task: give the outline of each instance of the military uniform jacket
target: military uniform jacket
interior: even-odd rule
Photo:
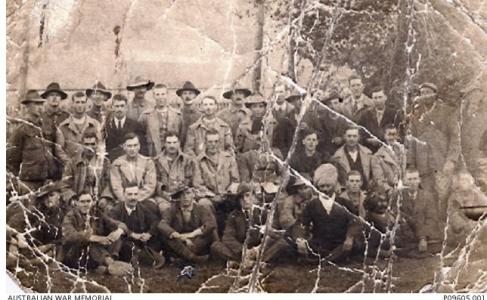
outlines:
[[[393,150],[391,150],[385,146],[382,146],[374,155],[375,158],[372,162],[372,173],[377,182],[378,183],[390,187],[394,187],[397,183],[401,175],[402,165],[401,167],[401,162]],[[404,146],[400,144],[396,144],[399,149],[400,153],[405,156]]]
[[[195,172],[193,182],[195,186],[205,188],[218,195],[224,194],[231,183],[238,183],[240,180],[237,164],[234,156],[230,153],[225,151],[221,151],[216,156],[215,160],[210,159],[205,153],[202,153],[196,160]]]
[[[237,130],[242,121],[246,119],[251,115],[251,111],[243,105],[239,108],[232,105],[229,107],[224,109],[217,113],[217,117],[224,121],[230,126],[233,138],[237,136]]]
[[[254,216],[252,224],[246,214],[242,210],[238,209],[231,212],[228,216],[225,225],[225,227],[221,241],[224,244],[234,253],[241,254],[243,246],[248,236],[247,244],[247,248],[251,248],[256,246],[260,244],[262,238],[262,234],[260,234],[258,225],[262,225],[258,221],[256,215],[258,215],[256,211],[253,215]],[[250,230],[249,234],[246,233]],[[252,225],[257,225],[255,227]]]
[[[345,182],[346,174],[351,171],[351,168],[345,153],[345,145],[340,147],[332,157],[332,161],[337,168],[339,175],[340,182],[343,183]],[[363,170],[366,182],[369,182],[371,178],[371,162],[373,158],[371,151],[367,148],[359,144],[358,146],[359,148],[358,152],[359,152]]]
[[[31,181],[43,181],[49,178],[50,162],[52,159],[52,154],[49,150],[49,146],[46,142],[43,136],[38,123],[28,118],[25,122],[20,123],[18,127],[14,129],[8,145],[7,146],[6,162],[8,171],[19,177],[20,180]]]
[[[139,154],[133,163],[129,163],[126,155],[124,155],[115,160],[112,164],[110,175],[110,182],[112,187],[113,193],[118,200],[123,200],[123,187],[130,183],[136,183],[139,187],[139,197],[140,201],[146,200],[154,194],[156,187],[156,172],[153,160]]]
[[[143,112],[139,119],[139,123],[146,128],[146,138],[148,150],[150,156],[155,156],[161,153],[163,145],[163,141],[161,141],[159,112],[155,109]],[[166,121],[166,132],[173,132],[177,134],[180,140],[182,138],[181,134],[182,126],[182,117],[181,112],[173,108],[168,106],[167,108]]]
[[[163,213],[162,218],[158,225],[159,232],[166,238],[170,237],[172,233],[176,232],[181,233],[186,233],[191,232],[199,228],[203,233],[205,235],[213,235],[216,227],[215,217],[209,208],[194,202],[190,220],[186,225],[184,222],[183,215],[178,203],[173,203],[170,208]]]
[[[187,135],[184,150],[187,153],[191,155],[197,156],[205,150],[205,133],[211,129],[215,129],[219,132],[220,138],[220,149],[225,150],[234,149],[233,140],[231,130],[229,125],[218,117],[215,118],[211,125],[207,126],[203,120],[204,117],[202,117],[196,122],[190,126]]]
[[[170,161],[163,151],[161,154],[154,158],[154,161],[157,173],[157,194],[160,196],[167,196],[163,193],[172,193],[182,186],[191,186],[193,179],[195,165],[193,159],[181,151],[174,160]]]
[[[81,129],[77,128],[73,121],[73,117],[72,116],[61,123],[57,131],[56,156],[61,159],[66,164],[72,157],[76,157],[78,153],[83,149],[81,145],[83,133],[88,129],[94,130],[97,134],[100,141],[101,139],[101,132],[100,123],[94,119],[86,115],[86,120]]]

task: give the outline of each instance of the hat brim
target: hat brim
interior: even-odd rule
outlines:
[[[249,108],[254,104],[259,104],[261,103],[265,105],[266,107],[268,103],[265,101],[260,101],[258,102],[252,102],[244,103],[244,105],[248,108]]]
[[[146,86],[148,90],[151,90],[153,88],[154,84],[154,82],[150,81],[144,83],[142,82],[135,83],[130,85],[127,85],[127,90],[132,91],[139,87]]]
[[[20,101],[21,104],[36,103],[43,103],[47,100],[45,100],[41,98],[39,99],[24,99]]]
[[[290,96],[285,99],[287,102],[291,102],[299,100],[303,97],[299,95],[292,95]]]
[[[185,91],[191,91],[195,93],[197,97],[201,92],[201,91],[197,89],[187,88],[181,88],[176,91],[176,93],[180,98],[181,96],[181,94]]]
[[[91,89],[87,89],[86,92],[87,97],[90,97],[95,91],[103,93],[106,97],[107,97],[105,101],[107,101],[112,97],[112,93],[106,90],[96,89],[98,90]]]
[[[248,89],[242,88],[237,88],[239,89],[234,89],[227,91],[224,94],[223,92],[223,97],[226,99],[230,99],[232,95],[236,92],[240,92],[244,93],[245,97],[248,97],[251,93],[252,92]]]
[[[56,92],[60,94],[61,95],[61,99],[66,99],[68,95],[63,91],[59,89],[51,89],[44,91],[41,95],[40,94],[41,98],[46,99],[50,92]]]

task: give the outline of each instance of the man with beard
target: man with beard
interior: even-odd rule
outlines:
[[[47,179],[51,177],[49,173],[53,163],[53,155],[50,151],[50,146],[43,137],[41,129],[42,127],[42,121],[41,117],[45,100],[40,97],[37,91],[33,90],[29,90],[24,98],[20,101],[23,106],[25,115],[24,120],[18,127],[14,129],[8,144],[6,156],[7,169],[17,186],[15,189],[19,194],[24,194],[37,189],[42,186]]]
[[[138,121],[144,127],[146,134],[146,139],[148,150],[148,154],[153,157],[161,153],[164,147],[164,140],[167,132],[176,132],[179,137],[182,127],[182,116],[180,112],[169,105],[167,96],[168,92],[167,86],[163,84],[156,84],[153,90],[153,94],[156,104],[154,108],[143,112]]]
[[[182,142],[181,146],[184,147],[185,138],[187,134],[189,127],[198,120],[201,116],[200,112],[194,103],[195,98],[200,94],[200,90],[196,89],[194,85],[190,81],[186,81],[183,86],[183,87],[177,90],[176,93],[183,101],[183,107],[181,112],[183,121],[180,138]]]
[[[180,143],[178,135],[173,132],[167,132],[165,139],[165,148],[154,160],[157,176],[156,202],[159,204],[159,209],[161,213],[170,207],[170,194],[175,193],[180,186],[192,186],[195,165],[193,160],[186,154],[180,150]]]
[[[361,174],[364,181],[364,187],[368,186],[371,179],[371,166],[373,157],[371,151],[367,148],[359,144],[360,136],[358,127],[350,126],[345,131],[344,136],[345,144],[336,151],[331,160],[338,169],[339,175],[339,180],[342,185],[345,185],[346,175],[352,170],[356,170]]]
[[[163,214],[162,219],[158,225],[158,228],[164,239],[164,244],[168,246],[175,255],[187,261],[197,263],[202,263],[207,261],[211,243],[217,239],[215,217],[210,208],[195,201],[196,194],[194,189],[186,186],[181,188],[180,190],[172,194],[172,198],[177,202],[173,203],[170,208]]]
[[[341,261],[357,250],[358,246],[354,241],[353,232],[350,231],[354,218],[352,214],[336,201],[337,176],[338,177],[336,168],[330,164],[324,164],[316,170],[313,180],[320,193],[311,200],[304,210],[302,219],[307,235],[311,237],[307,241],[303,239],[297,239],[298,251],[314,256],[319,255],[323,258],[333,262]]]
[[[106,89],[102,83],[97,81],[94,86],[90,89],[86,89],[86,94],[88,98],[92,103],[92,109],[86,114],[96,120],[100,123],[102,128],[105,128],[106,121],[109,117],[109,112],[105,106],[105,102],[106,102],[112,97],[112,93]]]
[[[129,184],[136,184],[138,188],[137,194],[139,202],[152,209],[155,214],[157,214],[157,206],[151,197],[154,195],[156,189],[157,181],[155,166],[153,160],[140,154],[140,145],[139,138],[133,133],[127,133],[124,138],[125,139],[124,146],[125,154],[115,160],[112,164],[110,175],[110,181],[115,198],[119,201],[125,201],[125,187],[129,186]]]
[[[109,266],[117,258],[120,247],[120,237],[127,231],[127,227],[123,224],[103,215],[94,204],[92,196],[88,192],[84,192],[77,196],[75,203],[75,207],[64,217],[62,225],[63,245],[64,258],[63,263],[70,267],[76,268],[93,269],[102,266]]]
[[[84,149],[75,157],[70,160],[65,166],[63,176],[63,180],[68,186],[68,191],[64,193],[66,194],[68,199],[75,195],[78,195],[84,191],[89,191],[90,194],[96,196],[97,200],[105,202],[97,204],[104,209],[107,204],[105,200],[113,198],[109,181],[110,161],[100,153],[99,142],[97,135],[94,131],[85,131],[81,141]],[[104,201],[100,199],[105,198]]]
[[[353,121],[356,121],[356,118],[361,111],[365,108],[372,107],[373,103],[371,99],[363,93],[364,89],[364,85],[361,78],[353,74],[349,79],[349,87],[351,94],[343,103],[341,109],[342,113],[346,116]]]
[[[234,147],[232,135],[230,127],[228,124],[216,116],[217,107],[217,99],[211,96],[207,96],[202,99],[202,108],[204,115],[189,128],[186,138],[186,141],[184,150],[188,155],[197,156],[205,151],[205,139],[207,131],[216,131],[220,137],[219,140],[219,149],[224,150],[233,151],[235,147]]]
[[[251,90],[244,88],[238,88],[236,87],[222,94],[225,99],[230,99],[232,102],[230,106],[218,112],[217,116],[224,121],[230,126],[232,132],[232,136],[236,138],[236,134],[240,123],[248,117],[250,116],[250,111],[244,104],[245,99],[251,94]]]
[[[69,117],[69,113],[61,109],[60,102],[67,98],[67,94],[63,91],[57,82],[52,82],[47,87],[45,91],[41,94],[41,98],[46,99],[46,103],[44,112],[41,116],[42,120],[42,132],[45,139],[50,143],[49,147],[51,153],[55,153],[56,135],[57,129],[61,123]],[[62,172],[62,162],[56,160],[53,169],[50,170],[52,179],[57,180],[61,178]]]
[[[143,112],[153,108],[154,103],[150,101],[145,98],[147,91],[151,90],[154,85],[154,82],[145,79],[141,76],[137,76],[131,85],[127,85],[127,90],[133,92],[134,96],[131,103],[129,103],[127,115],[129,119],[138,120]]]
[[[398,110],[386,105],[387,97],[382,88],[375,88],[372,92],[373,106],[364,110],[357,118],[357,123],[368,131],[363,130],[364,144],[367,147],[374,153],[380,148],[384,140],[384,127],[388,124],[394,124],[398,129],[402,121],[402,111]]]
[[[123,143],[124,145],[124,137],[127,133],[132,132],[138,136],[140,141],[145,141],[145,132],[143,127],[137,121],[127,117],[127,113],[128,101],[127,97],[121,94],[117,94],[113,96],[112,103],[112,107],[113,111],[106,125],[105,132],[106,138],[105,136],[106,149],[110,161],[113,161],[124,154]],[[147,148],[145,143],[141,143],[141,154],[145,155],[147,152]]]
[[[84,132],[88,130],[96,132],[99,139],[101,139],[101,130],[100,123],[86,114],[87,104],[87,100],[85,94],[82,92],[77,92],[72,96],[73,108],[73,112],[71,116],[61,123],[57,131],[57,135],[56,156],[63,160],[64,165],[68,163],[70,159],[77,156],[81,150],[80,146],[82,142],[81,140]]]
[[[124,195],[123,200],[115,205],[109,213],[110,217],[126,226],[125,234],[121,239],[121,243],[119,255],[121,261],[132,262],[132,264],[141,263],[145,265],[153,266],[157,269],[163,266],[165,262],[164,257],[159,253],[161,248],[157,227],[159,220],[158,216],[149,210],[152,209],[144,205],[140,200],[138,184],[128,182],[123,191]]]

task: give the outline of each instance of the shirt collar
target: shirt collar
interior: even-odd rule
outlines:
[[[334,203],[335,201],[336,194],[334,193],[333,195],[327,198],[326,196],[322,195],[320,195],[318,196],[321,203],[323,207],[328,214],[330,214]]]

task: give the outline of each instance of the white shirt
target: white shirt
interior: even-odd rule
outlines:
[[[376,110],[375,109],[378,123],[378,125],[380,125],[383,117],[384,113],[385,110]]]
[[[125,209],[127,212],[129,216],[130,216],[133,211],[135,211],[136,208],[132,209],[128,207],[125,205]]]
[[[327,213],[328,214],[330,214],[334,203],[335,201],[336,194],[334,193],[332,196],[327,198],[325,195],[319,195],[319,199],[323,207]]]
[[[349,151],[348,153],[354,162],[357,160],[358,156],[358,150],[354,151]]]
[[[123,128],[124,124],[126,120],[126,116],[125,115],[122,119],[114,118],[115,124],[115,126],[119,129]]]

